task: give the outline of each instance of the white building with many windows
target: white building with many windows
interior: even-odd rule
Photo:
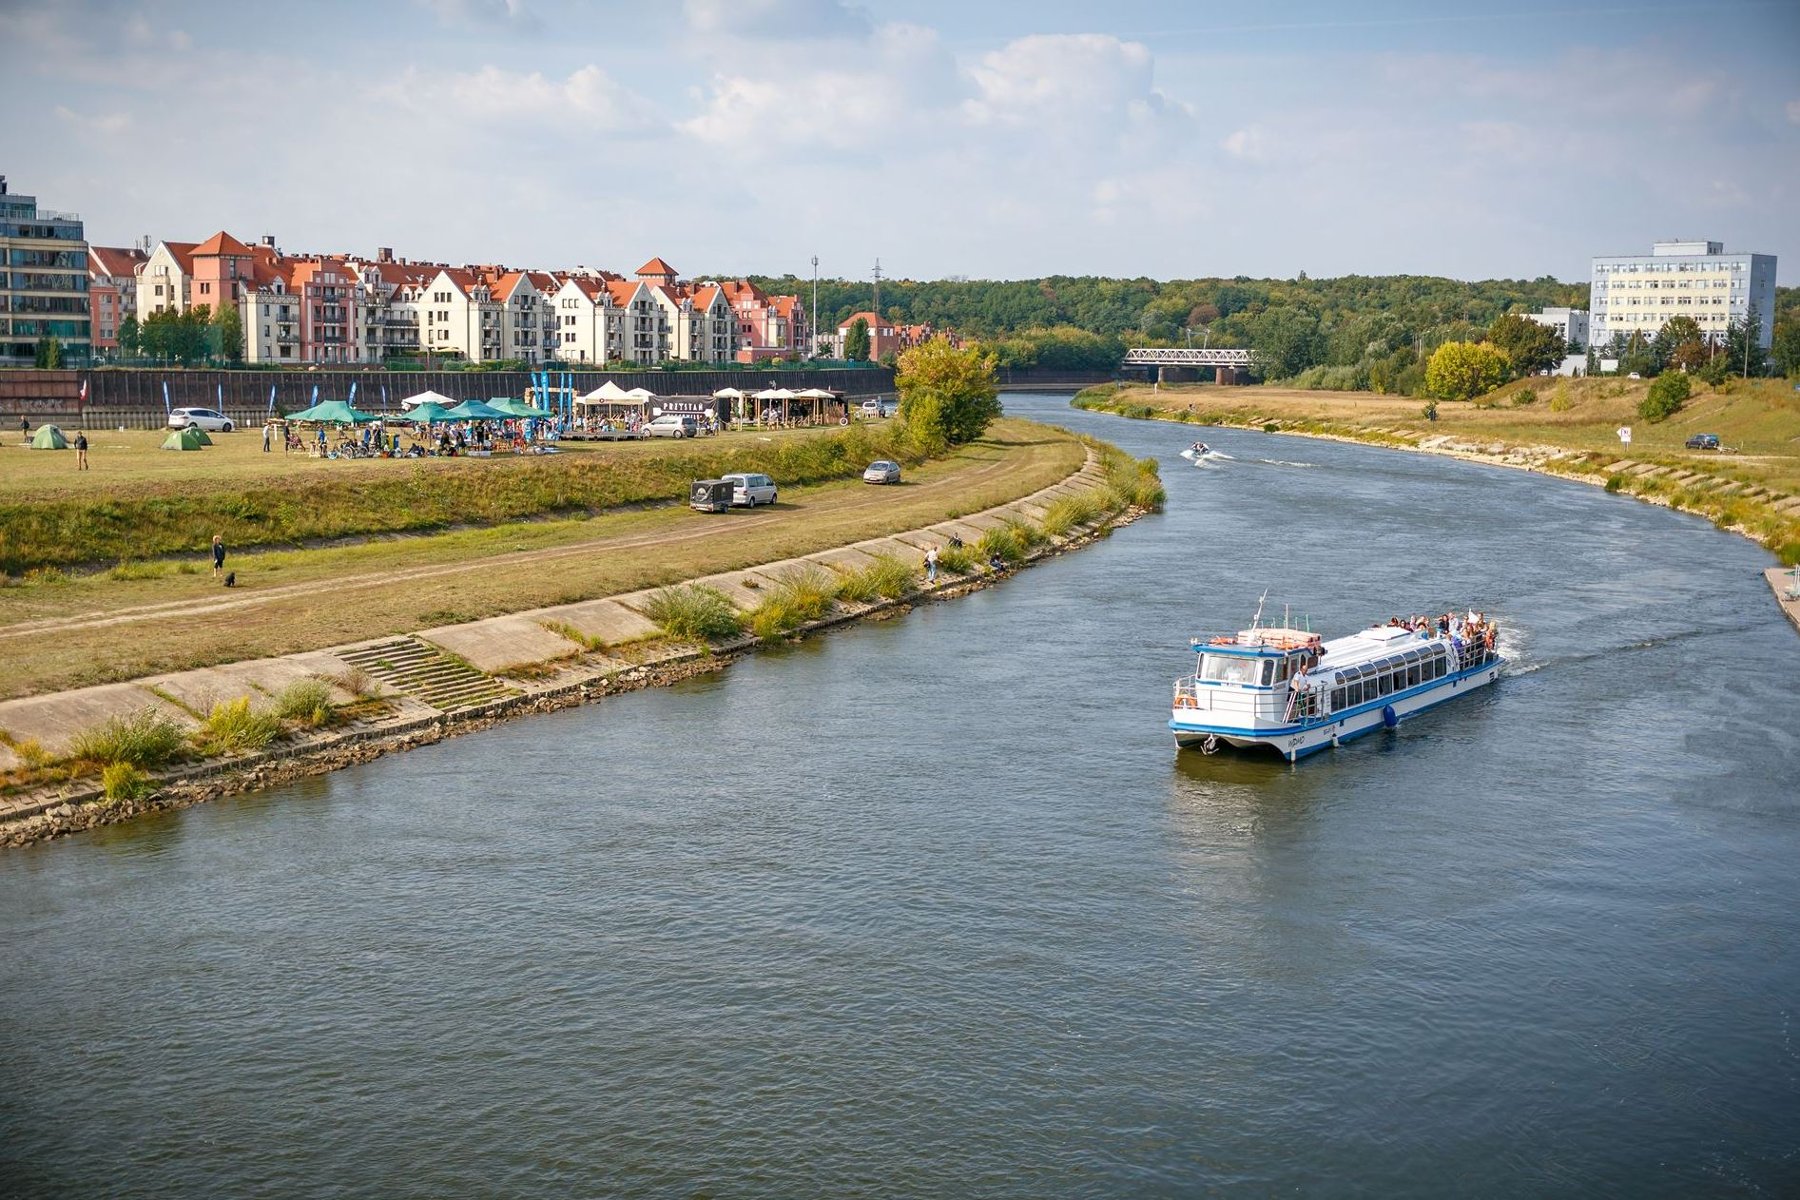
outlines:
[[[1640,334],[1652,339],[1665,322],[1676,316],[1691,316],[1709,339],[1722,339],[1730,322],[1743,322],[1754,309],[1758,322],[1759,343],[1767,349],[1772,340],[1775,304],[1776,256],[1750,253],[1724,253],[1723,243],[1707,241],[1656,242],[1648,256],[1610,256],[1593,258],[1589,325],[1592,346],[1603,347],[1616,335]]]
[[[1588,311],[1561,307],[1547,307],[1534,314],[1526,314],[1527,319],[1551,329],[1567,344],[1584,350],[1590,343],[1590,328]]]

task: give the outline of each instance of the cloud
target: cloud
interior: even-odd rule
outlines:
[[[62,105],[57,105],[53,111],[57,117],[72,124],[85,131],[109,135],[121,132],[131,125],[131,118],[128,113],[120,112],[88,115],[77,112]]]
[[[666,125],[650,101],[617,82],[599,66],[589,63],[559,81],[537,72],[512,72],[490,64],[472,72],[439,77],[410,68],[397,83],[378,89],[375,94],[421,115],[444,121],[446,128],[459,123],[505,127],[511,134],[529,134],[533,128],[578,129],[584,133],[646,134]]]
[[[542,27],[542,22],[524,0],[415,0],[419,5],[432,11],[440,22],[448,26],[469,28],[494,27],[508,28],[518,31],[534,31]]]
[[[872,31],[873,25],[866,14],[837,0],[685,0],[684,8],[693,31],[703,35],[768,39],[783,38],[808,38],[865,37]]]
[[[1233,131],[1220,141],[1220,148],[1233,158],[1247,162],[1260,163],[1269,161],[1271,157],[1271,140],[1266,130],[1257,124]]]
[[[1785,107],[1785,111],[1788,121],[1793,124],[1800,125],[1800,99],[1795,99],[1787,103]]]

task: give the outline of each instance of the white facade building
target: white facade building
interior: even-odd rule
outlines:
[[[1527,319],[1556,331],[1565,343],[1584,349],[1589,345],[1590,322],[1588,311],[1563,307],[1551,307],[1534,314],[1526,314]]]
[[[1652,339],[1667,320],[1680,315],[1693,318],[1708,338],[1721,341],[1732,321],[1742,322],[1755,309],[1760,344],[1766,348],[1771,344],[1775,309],[1776,256],[1750,253],[1725,253],[1721,242],[1699,241],[1656,242],[1649,256],[1610,256],[1593,258],[1589,329],[1593,345],[1604,346],[1616,335],[1640,334]]]

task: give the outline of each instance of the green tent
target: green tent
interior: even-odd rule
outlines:
[[[525,418],[548,418],[552,416],[550,412],[536,408],[522,400],[512,397],[502,397],[493,399],[487,402],[489,406],[511,416]]]
[[[42,449],[63,450],[68,448],[68,442],[58,426],[51,424],[41,425],[33,436],[31,446],[35,449]]]
[[[377,416],[353,409],[346,401],[328,400],[287,416],[288,422],[331,424],[357,424],[373,422],[382,419]]]
[[[474,400],[468,400],[447,412],[451,418],[459,420],[502,420],[512,415],[482,402]]]
[[[199,441],[202,446],[210,445],[214,444],[207,432],[194,426],[192,430],[197,436]]]
[[[448,409],[434,402],[422,402],[407,411],[401,419],[421,424],[430,424],[452,422],[457,420]]]
[[[199,430],[190,428],[170,430],[170,432],[160,448],[167,450],[200,450],[207,443],[203,440],[204,436]]]

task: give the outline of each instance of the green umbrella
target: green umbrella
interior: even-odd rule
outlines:
[[[286,419],[291,422],[343,424],[358,424],[378,421],[380,417],[353,409],[348,403],[338,400],[328,400],[296,413],[290,414]]]
[[[497,420],[506,419],[510,414],[477,400],[468,400],[447,412],[450,417],[457,420]]]

